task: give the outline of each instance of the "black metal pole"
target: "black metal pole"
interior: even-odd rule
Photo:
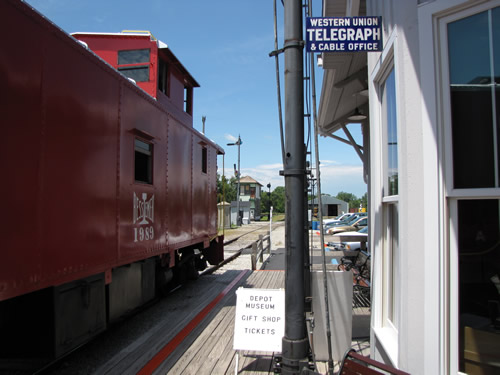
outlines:
[[[240,218],[240,179],[241,175],[240,170],[240,147],[242,143],[241,139],[239,134],[237,142],[233,143],[229,143],[226,145],[231,146],[235,146],[235,144],[238,148],[238,158],[237,177],[238,177],[237,184],[237,199],[236,197],[237,205],[237,216],[236,225],[239,226],[241,225]],[[235,168],[236,170],[236,165]]]
[[[301,0],[284,0],[284,16],[285,40],[284,44],[285,58],[285,152],[284,170],[286,199],[286,255],[285,278],[285,335],[282,340],[282,374],[300,374],[300,362],[308,356],[308,343],[305,319],[304,264],[304,229],[306,225],[304,211],[305,171],[304,122],[303,87],[303,48],[302,25],[302,9]]]
[[[320,234],[320,240],[322,256],[323,289],[324,291],[325,315],[325,321],[327,342],[328,360],[328,375],[333,375],[334,367],[332,352],[331,332],[330,319],[330,307],[328,289],[326,263],[326,256],[324,244],[323,217],[323,211],[321,191],[321,182],[319,156],[319,150],[318,137],[319,133],[317,117],[316,100],[315,74],[314,59],[314,53],[311,53],[310,59],[311,65],[312,101],[313,112],[314,134],[316,169],[318,199],[317,197],[318,209],[318,214]],[[308,12],[308,16],[312,18],[312,6],[309,1]]]
[[[238,136],[238,140],[236,143],[238,147],[238,172],[237,193],[237,226],[241,226],[242,225],[241,221],[240,212],[240,180],[241,176],[240,163],[240,147],[242,142],[241,141],[240,135]]]

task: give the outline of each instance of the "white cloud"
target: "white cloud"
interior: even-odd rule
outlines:
[[[226,140],[233,142],[235,142],[239,139],[238,138],[230,134],[226,133],[224,136]]]
[[[284,186],[284,178],[279,175],[279,171],[283,169],[282,164],[276,163],[277,164],[261,165],[254,167],[246,168],[242,168],[242,172],[241,176],[250,176],[261,184],[266,187],[268,183],[271,183],[271,188],[273,191],[276,186]],[[234,168],[225,168],[225,175],[229,178],[234,176]]]
[[[366,193],[367,187],[363,179],[363,169],[362,165],[342,165],[335,162],[329,165],[325,163],[321,163],[321,182],[322,192],[334,196],[342,191],[354,194],[359,197]],[[248,168],[242,168],[242,176],[249,176],[263,185],[265,190],[267,190],[267,184],[271,182],[271,190],[273,190],[278,186],[285,186],[285,182],[284,177],[279,175],[279,171],[284,169],[281,163],[266,164]],[[234,176],[234,169],[229,167],[225,168],[225,175],[229,178]],[[316,175],[314,168],[312,174]]]
[[[334,196],[342,191],[354,194],[358,197],[360,197],[367,191],[367,186],[364,182],[363,175],[363,165],[332,165],[328,166],[322,165],[320,169],[321,175],[321,181],[322,193],[326,193]]]
[[[340,165],[341,163],[337,161],[333,160],[320,160],[320,166],[330,165],[332,164],[336,165]]]
[[[281,163],[273,163],[275,164],[260,165],[256,167],[256,169],[273,170],[279,170],[283,169],[283,164]]]
[[[341,165],[335,164],[337,165],[320,165],[320,169],[321,177],[324,178],[329,177],[327,178],[332,178],[349,176],[362,177],[363,170],[363,166],[359,165]]]

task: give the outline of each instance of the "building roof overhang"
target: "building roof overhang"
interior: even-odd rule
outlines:
[[[329,52],[321,55],[324,72],[318,116],[318,125],[322,135],[329,136],[341,128],[347,133],[345,126],[350,123],[361,123],[365,121],[352,119],[353,115],[360,113],[368,116],[368,108],[367,57],[367,52]],[[366,15],[366,0],[323,0],[323,17],[338,17]]]

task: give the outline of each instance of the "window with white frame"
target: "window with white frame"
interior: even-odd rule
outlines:
[[[464,373],[500,373],[500,248],[500,149],[500,35],[500,6],[478,12],[474,9],[467,10],[446,22],[448,71],[449,81],[449,126],[445,141],[449,147],[447,167],[448,197],[451,226],[450,236],[451,302],[451,321],[455,323],[450,327],[452,368]]]
[[[388,73],[381,86],[382,125],[383,129],[384,181],[382,202],[384,223],[383,228],[383,248],[382,261],[383,293],[382,326],[397,331],[399,316],[398,312],[399,300],[399,278],[398,274],[399,254],[399,245],[398,180],[399,175],[398,166],[398,127],[396,105],[396,85],[394,67]]]

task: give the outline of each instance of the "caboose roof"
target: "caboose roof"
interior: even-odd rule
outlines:
[[[194,79],[188,71],[182,64],[178,58],[174,55],[172,51],[168,46],[168,45],[159,40],[158,41],[158,48],[162,51],[169,56],[169,58],[173,61],[175,66],[186,76],[191,80],[191,83],[193,87],[200,87],[199,83]]]
[[[71,35],[75,37],[79,35],[81,36],[85,35],[99,37],[114,37],[124,39],[131,38],[129,37],[138,38],[147,38],[151,41],[155,41],[158,48],[160,50],[169,58],[174,66],[184,75],[186,80],[188,80],[193,87],[200,87],[200,85],[183,65],[180,61],[174,54],[167,44],[157,39],[148,31],[141,32],[141,31],[125,31],[123,32],[114,33],[92,32],[79,32],[71,33]]]

